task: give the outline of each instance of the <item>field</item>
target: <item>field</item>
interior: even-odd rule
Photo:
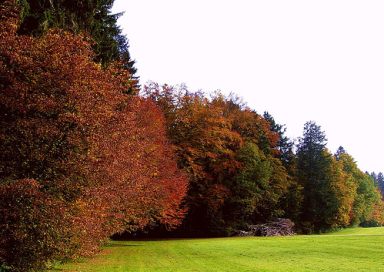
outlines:
[[[384,228],[359,228],[357,229],[348,229],[327,235],[296,236],[290,237],[263,237],[200,239],[190,239],[147,241],[113,241],[103,249],[102,253],[95,257],[78,263],[72,263],[57,267],[55,271],[103,272],[116,271],[232,271],[240,272],[245,271],[335,271],[384,271]]]

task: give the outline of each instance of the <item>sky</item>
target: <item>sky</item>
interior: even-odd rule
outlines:
[[[354,0],[235,0],[115,0],[113,12],[125,12],[118,21],[129,41],[131,57],[135,59],[142,86],[149,80],[172,85],[186,84],[190,90],[202,90],[209,93],[219,89],[225,94],[233,92],[242,97],[249,107],[260,113],[268,110],[279,124],[286,124],[288,136],[295,140],[302,135],[304,123],[312,120],[322,127],[328,138],[328,147],[333,154],[341,144],[355,159],[362,171],[384,171],[384,129],[383,125],[384,109],[383,102],[384,92],[384,0]]]

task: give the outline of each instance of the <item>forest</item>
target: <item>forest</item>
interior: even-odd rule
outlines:
[[[0,271],[42,271],[56,261],[63,261],[94,255],[112,235],[140,233],[189,237],[230,236],[249,225],[267,222],[279,218],[288,218],[294,222],[296,233],[318,233],[351,226],[380,226],[384,224],[384,177],[382,173],[368,173],[359,168],[353,157],[341,146],[334,155],[328,148],[326,134],[314,120],[304,124],[303,134],[296,143],[286,136],[286,128],[267,112],[261,114],[250,108],[235,94],[227,96],[219,92],[208,95],[190,90],[183,86],[160,85],[154,82],[140,86],[139,76],[129,52],[129,43],[116,22],[120,14],[111,14],[112,0],[85,1],[61,0],[1,0],[0,8]]]

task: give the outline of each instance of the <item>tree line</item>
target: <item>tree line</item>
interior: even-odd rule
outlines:
[[[119,15],[110,13],[113,0],[85,1],[3,0],[0,7],[0,270],[21,271],[41,271],[52,263],[94,254],[109,237],[117,233],[144,231],[192,236],[217,236],[230,235],[246,226],[282,217],[295,221],[298,232],[307,233],[326,231],[333,228],[361,225],[380,225],[384,223],[384,208],[382,200],[383,174],[368,174],[361,171],[351,155],[341,148],[333,155],[326,147],[326,135],[314,121],[305,124],[303,135],[295,145],[285,134],[285,127],[277,123],[270,113],[259,114],[234,95],[228,96],[218,93],[207,96],[200,92],[190,92],[187,88],[149,83],[140,92],[134,62],[129,55],[129,44],[116,23]]]
[[[242,101],[235,96],[227,97],[219,93],[213,94],[209,98],[200,93],[189,92],[185,87],[177,88],[171,86],[152,83],[144,87],[143,95],[154,101],[165,114],[168,138],[175,147],[179,167],[189,175],[189,188],[186,199],[188,212],[179,231],[188,235],[232,235],[235,230],[244,229],[247,225],[260,223],[280,217],[288,217],[296,223],[296,229],[301,233],[323,232],[335,228],[362,225],[380,225],[384,222],[382,196],[379,191],[379,187],[372,177],[360,170],[352,156],[341,147],[333,155],[326,147],[327,142],[326,135],[316,123],[312,121],[305,123],[303,134],[296,145],[286,136],[284,126],[277,123],[267,111],[262,115],[244,105]]]

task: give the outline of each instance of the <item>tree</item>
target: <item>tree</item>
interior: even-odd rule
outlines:
[[[134,89],[127,90],[128,93],[136,92],[138,79],[134,62],[131,58],[129,51],[129,45],[128,41],[117,24],[117,21],[121,14],[111,14],[111,10],[114,0],[82,0],[78,1],[70,0],[57,0],[53,1],[37,0],[24,0],[18,1],[21,7],[22,21],[18,30],[18,34],[38,36],[41,35],[51,28],[58,28],[66,30],[76,34],[84,33],[90,36],[93,42],[94,58],[96,62],[100,62],[105,66],[117,60],[124,62],[124,68],[128,70],[132,80],[135,81]]]
[[[358,167],[353,157],[344,150],[343,152],[338,152],[337,154],[338,160],[342,165],[348,183],[348,187],[350,191],[353,196],[350,224],[353,225],[359,225],[369,221],[372,216],[373,211],[374,207],[379,200],[377,192],[374,185],[374,181],[370,177],[369,175],[362,172]]]
[[[277,123],[271,114],[267,112],[264,112],[263,116],[265,120],[269,122],[270,126],[270,130],[278,134],[279,135],[279,139],[276,145],[277,152],[274,156],[281,161],[286,169],[289,187],[285,195],[281,199],[281,209],[284,210],[284,216],[289,218],[295,222],[299,224],[301,211],[302,207],[301,207],[303,199],[302,190],[303,190],[302,186],[298,182],[296,176],[296,157],[293,151],[294,142],[285,135],[286,131],[286,127]]]
[[[341,167],[333,158],[331,154],[326,149],[326,137],[320,126],[311,121],[305,124],[304,129],[303,137],[299,139],[297,155],[297,173],[298,179],[303,188],[304,199],[303,200],[302,223],[304,228],[308,231],[318,230],[323,230],[331,227],[344,226],[349,223],[347,215],[348,213],[348,206],[345,202],[345,193],[342,189],[346,186]]]
[[[226,216],[231,226],[236,229],[243,227],[248,224],[263,222],[282,215],[283,211],[279,209],[281,198],[287,191],[289,184],[287,180],[287,173],[279,160],[265,155],[254,143],[246,143],[238,152],[237,159],[242,165],[240,170],[233,180],[231,186],[231,196],[227,200],[226,206],[227,212]]]
[[[336,160],[340,160],[343,155],[346,154],[346,149],[345,151],[344,147],[340,146],[339,147],[334,156],[335,156]]]
[[[377,186],[378,183],[378,177],[376,173],[374,172],[372,172],[369,174],[372,179]]]
[[[288,166],[293,163],[292,162],[294,158],[293,147],[294,143],[285,135],[286,131],[285,125],[281,125],[277,123],[276,122],[272,116],[272,115],[267,112],[264,112],[263,116],[265,120],[269,122],[271,131],[278,133],[279,136],[279,140],[277,144],[277,148],[279,152],[278,156],[277,156],[283,163],[286,167],[290,167]]]
[[[384,176],[382,172],[379,172],[377,177],[377,181],[378,187],[384,199]]]
[[[174,153],[166,138],[165,121],[160,109],[150,100],[134,96],[128,96],[121,92],[134,83],[125,80],[130,76],[119,61],[104,68],[93,60],[94,54],[89,44],[83,37],[59,30],[50,30],[42,36],[34,37],[17,34],[19,15],[17,8],[11,0],[2,2],[0,6],[0,79],[0,196],[2,200],[0,211],[0,262],[15,271],[41,270],[51,260],[93,254],[108,237],[117,232],[137,230],[152,222],[159,222],[169,228],[175,228],[182,220],[186,210],[181,203],[187,189],[187,181],[185,175],[177,169]]]

